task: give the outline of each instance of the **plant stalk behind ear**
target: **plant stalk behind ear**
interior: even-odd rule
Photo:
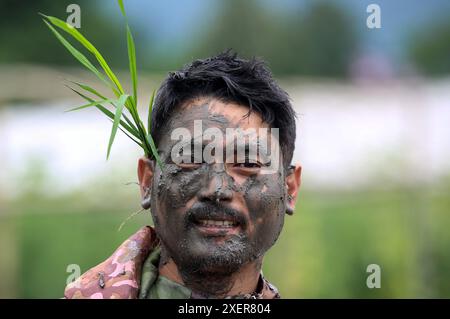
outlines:
[[[150,133],[151,127],[151,115],[155,93],[153,90],[148,109],[147,128],[145,126],[139,116],[137,108],[137,90],[138,84],[135,45],[131,30],[128,24],[128,20],[122,0],[118,0],[119,7],[125,20],[126,33],[130,76],[132,85],[132,94],[127,94],[119,80],[106,61],[102,54],[75,28],[66,22],[55,17],[49,16],[42,14],[44,22],[55,36],[63,45],[79,62],[96,76],[113,94],[114,98],[109,99],[95,89],[85,84],[75,82],[71,82],[78,88],[68,87],[72,90],[88,102],[88,103],[68,111],[72,111],[91,107],[95,107],[110,119],[113,123],[109,139],[107,150],[107,159],[109,158],[118,128],[124,133],[133,141],[143,149],[146,157],[155,159],[162,170],[163,166],[161,161],[154,141]],[[58,30],[58,29],[64,32],[81,45],[91,56],[95,58],[100,69],[93,64],[86,56],[72,45]]]

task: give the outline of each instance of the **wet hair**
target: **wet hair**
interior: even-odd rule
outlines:
[[[157,146],[161,138],[167,131],[165,127],[168,123],[174,111],[185,102],[199,97],[213,97],[226,103],[231,102],[247,106],[250,112],[256,111],[271,128],[279,128],[280,149],[283,155],[283,164],[286,169],[291,162],[295,145],[296,130],[295,119],[295,114],[288,95],[275,81],[270,71],[263,60],[256,58],[247,60],[239,57],[229,50],[216,56],[205,59],[198,59],[184,66],[181,70],[169,73],[159,89],[155,101],[152,113],[151,133]]]

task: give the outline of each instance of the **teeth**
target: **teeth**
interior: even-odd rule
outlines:
[[[227,227],[231,227],[235,224],[231,221],[225,221],[207,220],[200,220],[201,225],[206,226],[210,226]]]

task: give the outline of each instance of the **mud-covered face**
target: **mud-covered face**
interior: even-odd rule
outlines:
[[[248,144],[261,144],[259,129],[269,127],[254,111],[246,118],[249,108],[236,104],[223,102],[210,98],[203,98],[186,103],[172,116],[167,132],[158,145],[164,167],[162,172],[157,164],[154,173],[151,200],[151,209],[155,224],[155,228],[169,256],[173,258],[181,272],[220,272],[226,274],[235,272],[243,265],[260,257],[275,243],[283,226],[287,194],[284,182],[285,176],[282,164],[272,173],[263,173],[267,163],[263,163],[257,158],[249,159],[246,152],[246,161],[238,160],[237,151],[230,152],[224,142],[223,160],[207,161],[195,158],[191,161],[176,162],[173,149],[181,140],[172,138],[171,133],[178,128],[186,128],[192,136],[192,150],[198,147],[203,150],[212,140],[211,136],[205,138],[204,133],[208,128],[214,128],[226,136],[226,128],[247,130],[253,127],[258,134],[247,139]],[[194,130],[194,120],[201,120],[202,126],[201,137]],[[279,143],[268,133],[269,142]],[[277,159],[281,163],[281,152]]]

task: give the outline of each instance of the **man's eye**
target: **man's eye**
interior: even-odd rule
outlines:
[[[260,168],[261,166],[260,164],[256,163],[252,163],[246,162],[248,163],[238,163],[234,165],[234,167],[245,168]]]

